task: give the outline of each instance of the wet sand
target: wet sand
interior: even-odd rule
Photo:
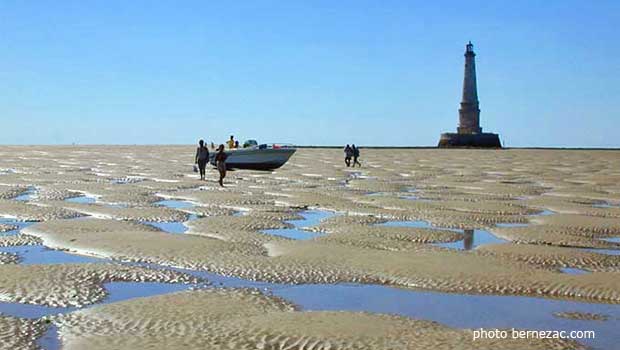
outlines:
[[[488,296],[495,295],[542,297],[569,302],[604,303],[613,315],[620,300],[619,257],[620,244],[615,240],[620,234],[620,183],[620,153],[610,151],[478,150],[363,150],[363,168],[344,168],[341,150],[299,150],[286,166],[273,172],[230,171],[223,189],[217,185],[215,171],[208,170],[209,181],[201,183],[191,169],[192,146],[142,147],[102,147],[0,147],[0,179],[0,247],[16,247],[0,255],[0,296],[6,301],[44,305],[85,307],[106,298],[105,283],[114,281],[196,283],[195,278],[168,268],[174,267],[279,285],[353,283],[390,286],[407,290]],[[160,319],[177,316],[180,328],[167,334],[187,348],[223,347],[226,340],[232,347],[289,346],[294,349],[321,348],[329,344],[334,348],[452,348],[464,343],[460,348],[570,349],[578,346],[569,342],[542,343],[472,342],[468,331],[404,317],[396,318],[374,314],[286,311],[273,314],[263,311],[237,322],[214,321],[205,340],[194,339],[190,330],[201,326],[192,314],[170,308],[148,321],[143,309],[119,324],[139,323],[145,338],[135,339],[112,322],[96,330],[73,323],[72,318],[93,317],[97,323],[98,313],[133,308],[133,300],[67,313],[55,322],[64,348],[95,348],[115,339],[121,348],[144,347],[160,342],[163,349],[167,343],[155,332]],[[65,264],[61,258],[47,264],[26,264],[20,246],[42,246],[106,259],[103,264]],[[308,208],[333,213],[329,217],[294,228]],[[178,298],[192,302],[184,293],[150,298],[153,306]],[[585,322],[590,318],[564,309],[556,319],[575,318]],[[602,334],[598,344],[610,344],[618,334]],[[268,296],[253,297],[243,308],[251,309]],[[158,265],[158,270],[126,264],[138,262]],[[412,341],[423,329],[429,342]],[[229,290],[198,297],[208,299],[218,293],[248,293],[244,291]],[[360,328],[365,321],[378,324],[372,331]],[[259,342],[249,330],[265,335]],[[323,327],[323,323],[343,325],[339,328]],[[586,273],[570,274],[568,268]]]

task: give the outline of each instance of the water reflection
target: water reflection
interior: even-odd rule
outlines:
[[[472,229],[466,229],[465,231],[464,229],[463,249],[466,250],[470,250],[473,248],[474,244],[474,230]]]

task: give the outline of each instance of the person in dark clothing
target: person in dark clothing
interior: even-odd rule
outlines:
[[[197,164],[199,168],[200,174],[200,180],[206,180],[206,164],[208,163],[209,159],[209,152],[203,140],[199,140],[199,146],[197,149],[195,159],[195,164]]]
[[[220,186],[224,187],[223,182],[224,177],[225,179],[226,173],[226,165],[225,160],[226,162],[227,155],[224,151],[224,146],[225,145],[221,144],[218,149],[218,151],[215,156],[215,162],[220,175],[220,177],[219,182]]]
[[[353,165],[351,166],[355,167],[356,163],[359,167],[361,167],[361,163],[358,160],[360,153],[359,148],[358,148],[353,144],[351,148],[352,149],[353,157]]]
[[[345,156],[345,163],[347,167],[350,167],[351,163],[351,158],[353,155],[353,151],[351,147],[347,144],[344,150]]]

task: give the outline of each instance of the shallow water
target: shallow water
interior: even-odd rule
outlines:
[[[34,187],[30,187],[27,191],[12,199],[19,201],[29,201],[33,199],[36,195],[36,190]]]
[[[190,214],[187,221],[181,222],[157,222],[145,221],[141,222],[141,223],[153,226],[165,232],[175,234],[182,234],[186,232],[189,228],[184,223],[190,221],[197,219],[198,215]]]
[[[336,215],[335,213],[321,210],[309,210],[298,213],[305,219],[285,221],[295,226],[293,228],[279,229],[273,229],[263,230],[260,232],[267,234],[280,236],[296,240],[307,240],[322,235],[322,233],[303,230],[303,228],[318,225],[322,220]]]
[[[464,237],[458,241],[443,243],[433,243],[433,245],[454,249],[465,250],[470,250],[484,244],[501,243],[505,243],[508,241],[497,237],[487,230],[477,229],[468,229],[464,230],[460,229],[448,228],[432,226],[429,222],[421,220],[415,221],[389,221],[385,223],[379,224],[380,226],[403,227],[411,227],[428,229],[445,230],[461,233]]]
[[[616,256],[620,255],[620,249],[599,249],[591,248],[587,248],[582,250],[586,251],[601,254],[608,255],[612,255]]]
[[[620,243],[620,237],[614,237],[610,238],[602,238],[602,240],[615,243]]]
[[[587,274],[591,272],[582,269],[576,268],[560,268],[560,270],[562,273],[579,275],[582,274]]]
[[[145,297],[171,293],[197,287],[198,285],[176,283],[176,284],[153,282],[112,282],[103,284],[108,293],[105,299],[98,303],[87,305],[83,308],[88,308],[93,306],[112,303],[140,297]],[[37,305],[0,301],[0,313],[17,317],[33,319],[37,319],[46,316],[61,314],[70,312],[80,309],[76,307],[52,307]]]
[[[342,284],[338,285],[305,285],[274,289],[273,293],[299,305],[305,310],[340,310],[388,313],[436,321],[449,326],[461,328],[524,328],[536,330],[596,330],[596,339],[581,341],[598,349],[612,349],[616,343],[615,338],[620,325],[620,306],[616,305],[595,304],[527,297],[466,295],[432,292],[413,291],[383,286],[371,285]],[[597,313],[612,316],[606,322],[572,320],[554,317],[553,313],[564,311]]]
[[[163,200],[155,203],[153,204],[157,205],[175,209],[185,209],[194,207],[194,204],[188,201],[180,200]]]
[[[37,343],[41,349],[46,350],[59,350],[62,348],[62,344],[60,340],[57,327],[54,325],[52,323],[42,337],[38,339]]]
[[[37,319],[46,316],[53,315],[70,312],[78,309],[74,307],[50,307],[38,305],[26,304],[0,301],[0,313],[16,317],[33,319]]]
[[[35,223],[36,222],[18,221],[14,220],[16,219],[8,218],[4,218],[0,217],[0,224],[6,224],[10,225],[17,226],[17,229],[9,231],[4,232],[0,232],[0,236],[7,236],[14,235],[18,234],[20,230]]]
[[[488,231],[484,230],[474,229],[476,230],[464,230],[463,234],[464,238],[461,240],[455,242],[437,243],[432,245],[454,249],[465,250],[469,250],[474,249],[481,245],[487,244],[504,243],[509,242],[505,240],[497,237]]]
[[[176,234],[181,234],[186,232],[189,228],[185,226],[184,222],[156,222],[144,221],[143,224],[147,224],[156,227],[161,230],[165,232]],[[195,206],[194,204],[188,201],[180,200],[174,200],[165,200],[159,201],[154,203],[155,205],[167,207],[173,209],[186,209],[191,208]],[[191,214],[185,222],[197,219],[199,217],[195,214]]]
[[[28,246],[0,247],[0,251],[16,254],[18,255],[20,259],[19,263],[24,265],[39,264],[50,264],[73,263],[93,263],[108,262],[108,260],[68,253],[64,251],[51,249],[41,245],[32,245]]]
[[[609,203],[605,202],[607,203],[601,203],[593,204],[593,207],[598,208],[616,208],[620,207],[620,203],[616,204]]]
[[[97,202],[95,197],[85,196],[77,196],[79,197],[74,197],[66,199],[65,201],[73,203],[90,204]]]

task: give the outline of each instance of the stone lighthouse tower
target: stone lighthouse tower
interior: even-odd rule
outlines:
[[[462,98],[459,111],[459,124],[457,128],[457,133],[445,133],[441,135],[438,147],[479,147],[500,148],[501,145],[498,134],[488,133],[482,133],[482,129],[480,126],[480,113],[477,88],[475,61],[475,54],[473,48],[473,44],[470,42],[466,45],[464,75],[462,93]]]
[[[473,50],[473,45],[470,41],[466,46],[465,59],[465,64],[462,97],[459,112],[459,125],[457,129],[459,134],[468,134],[481,133],[482,131],[479,125],[479,116],[480,112],[477,91],[475,61],[475,54]]]

